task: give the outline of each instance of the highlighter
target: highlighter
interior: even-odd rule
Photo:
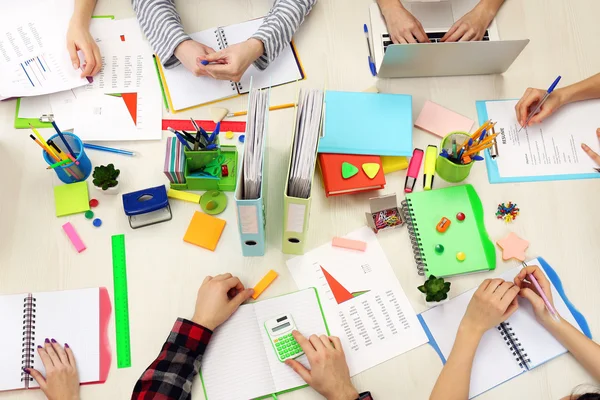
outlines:
[[[422,149],[415,148],[408,167],[407,174],[405,181],[405,187],[404,189],[405,193],[410,193],[413,191],[420,169],[424,153]]]
[[[433,181],[435,173],[436,164],[437,156],[437,146],[429,145],[427,148],[425,154],[424,169],[423,190],[431,190],[433,185]]]

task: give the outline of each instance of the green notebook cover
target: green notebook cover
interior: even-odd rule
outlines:
[[[463,185],[429,191],[407,194],[402,207],[411,238],[419,273],[428,276],[444,277],[456,275],[496,269],[496,255],[495,248],[486,231],[482,204],[474,188],[470,185]],[[436,227],[444,216],[450,221],[450,225],[444,233],[437,232]],[[460,251],[466,255],[465,261],[458,261],[457,255]],[[440,254],[435,251],[436,245],[443,245],[444,251]],[[465,221],[460,221],[455,217],[461,212],[465,214]]]

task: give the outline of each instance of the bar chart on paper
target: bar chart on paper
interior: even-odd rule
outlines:
[[[31,58],[20,63],[20,66],[28,81],[32,87],[43,87],[44,83],[48,80],[48,75],[52,75],[52,70],[47,62],[44,54],[43,53],[38,56]]]

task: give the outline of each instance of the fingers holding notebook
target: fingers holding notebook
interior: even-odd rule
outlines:
[[[40,371],[32,368],[25,368],[24,371],[33,377],[49,400],[60,399],[79,399],[79,391],[80,383],[73,353],[66,342],[63,348],[55,339],[49,340],[47,338],[44,346],[38,346],[38,351],[44,367],[46,376],[44,377]]]

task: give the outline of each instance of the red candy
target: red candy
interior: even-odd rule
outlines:
[[[464,221],[465,219],[466,218],[464,213],[460,212],[456,215],[456,219],[459,221]]]
[[[90,207],[92,207],[93,208],[98,206],[99,202],[97,199],[91,199],[89,202]]]

